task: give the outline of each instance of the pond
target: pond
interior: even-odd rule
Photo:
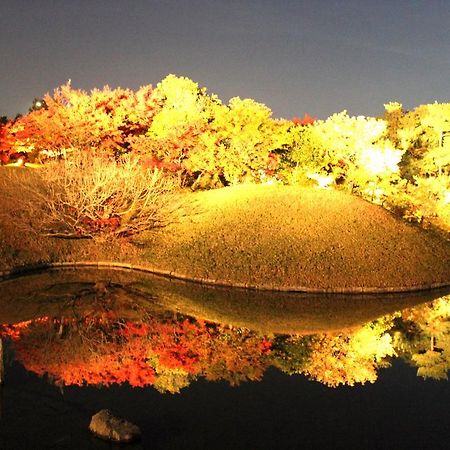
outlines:
[[[67,269],[38,273],[0,283],[0,332],[4,346],[4,384],[0,391],[0,449],[74,448],[99,449],[116,447],[89,434],[88,427],[91,416],[104,407],[140,426],[143,441],[127,448],[180,449],[281,449],[300,448],[429,449],[448,448],[450,389],[447,378],[450,361],[450,298],[448,290],[389,296],[318,296],[207,288],[202,286],[173,281],[143,273],[120,270]]]

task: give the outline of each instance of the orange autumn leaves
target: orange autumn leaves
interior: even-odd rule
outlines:
[[[7,124],[4,130],[5,138],[0,141],[4,156],[10,153],[26,153],[29,159],[50,157],[60,155],[75,148],[79,150],[106,152],[110,154],[119,153],[127,147],[132,136],[143,132],[151,119],[154,110],[151,86],[142,87],[136,92],[126,89],[111,89],[107,87],[101,90],[95,89],[89,94],[81,90],[73,89],[69,83],[55,90],[53,96],[47,95],[43,98],[47,107],[32,111],[13,123]]]
[[[184,176],[187,183],[208,186],[224,183],[232,183],[248,179],[258,179],[267,171],[273,170],[276,159],[274,152],[285,144],[287,126],[293,122],[272,119],[270,109],[264,105],[249,99],[232,98],[227,106],[188,78],[169,75],[154,88],[149,85],[134,91],[127,89],[105,87],[87,92],[72,88],[69,83],[55,90],[53,95],[46,95],[43,99],[44,107],[34,110],[1,128],[0,143],[0,152],[3,163],[16,160],[18,156],[33,161],[45,161],[45,159],[69,155],[73,152],[83,152],[88,156],[94,153],[114,157],[128,153],[140,155],[145,165],[178,172]]]
[[[250,334],[241,334],[238,329],[185,319],[175,320],[164,320],[152,318],[140,324],[106,317],[76,321],[72,319],[56,320],[45,318],[4,328],[3,334],[12,338],[17,359],[29,370],[42,376],[46,374],[58,384],[67,385],[99,384],[104,385],[127,382],[134,387],[156,384],[160,391],[178,392],[173,377],[183,375],[189,382],[201,375],[211,380],[225,379],[232,384],[261,378],[267,366],[266,356],[270,351],[270,343],[264,338]]]
[[[401,357],[417,368],[419,377],[446,378],[450,364],[449,297],[444,297],[431,303],[377,319],[351,332],[305,336],[263,336],[247,329],[236,328],[177,315],[146,316],[145,320],[135,322],[118,318],[112,310],[100,316],[76,320],[43,318],[14,325],[0,327],[0,335],[7,336],[12,340],[16,357],[27,369],[42,376],[46,374],[57,383],[63,385],[108,385],[127,382],[136,387],[151,385],[160,391],[176,393],[199,377],[212,381],[224,380],[234,385],[251,380],[260,380],[269,366],[274,366],[289,374],[299,373],[332,387],[376,382],[379,368],[389,367],[392,357]]]

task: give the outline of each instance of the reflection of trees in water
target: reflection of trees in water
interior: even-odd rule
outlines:
[[[3,326],[3,333],[11,338],[17,359],[29,370],[41,375],[46,374],[59,385],[82,384],[106,385],[127,382],[133,386],[152,385],[161,392],[178,392],[200,376],[210,380],[225,380],[234,386],[244,381],[261,379],[266,369],[272,365],[289,374],[302,374],[329,386],[362,384],[376,381],[378,369],[389,366],[392,357],[399,356],[418,368],[418,376],[446,379],[450,363],[450,295],[428,304],[382,317],[348,333],[319,334],[306,336],[296,335],[265,336],[250,330],[200,320],[170,312],[137,311],[141,319],[124,319],[119,312],[108,310],[86,316],[56,319],[44,318],[10,326]]]
[[[306,367],[302,371],[313,379],[333,387],[343,384],[353,385],[356,383],[375,382],[377,378],[377,368],[387,367],[386,358],[395,354],[392,344],[392,340],[387,330],[391,324],[391,317],[386,317],[370,323],[350,334],[341,334],[333,336],[316,336],[311,343],[311,356]]]
[[[418,369],[417,374],[424,378],[447,379],[447,373],[450,367],[450,295],[421,306],[404,310],[391,315],[387,315],[363,326],[350,333],[316,335],[298,340],[303,355],[308,355],[299,362],[292,350],[292,337],[288,340],[291,344],[283,356],[283,365],[278,364],[284,371],[301,373],[330,386],[336,386],[342,384],[354,385],[355,383],[376,382],[378,368],[388,367],[393,356],[399,356]],[[286,368],[286,362],[290,356],[293,364]]]
[[[405,359],[418,368],[418,375],[425,378],[448,379],[447,373],[450,367],[450,295],[418,308],[411,308],[402,312],[401,320],[396,321],[394,337],[394,344],[398,353]]]
[[[267,366],[267,355],[271,346],[263,337],[251,332],[171,314],[167,317],[148,316],[138,322],[117,318],[111,313],[82,319],[55,319],[45,318],[4,328],[4,332],[12,338],[16,357],[27,369],[41,375],[47,374],[56,384],[67,385],[99,384],[104,385],[127,382],[133,386],[153,385],[162,392],[177,392],[200,375],[210,380],[225,380],[234,385],[247,380],[256,380],[261,378]]]
[[[344,384],[350,385],[376,382],[378,369],[389,366],[392,357],[399,356],[418,369],[417,374],[424,378],[447,379],[447,373],[450,367],[450,295],[430,303],[382,317],[361,327],[350,333],[327,334],[308,336],[296,336],[277,338],[274,343],[273,351],[276,355],[273,363],[286,373],[302,373],[313,379],[332,387]]]
[[[274,364],[283,371],[290,374],[299,373],[304,374],[313,379],[332,387],[344,384],[353,385],[357,383],[376,382],[378,368],[388,366],[387,357],[395,355],[391,337],[388,331],[392,325],[393,316],[386,316],[367,324],[350,333],[325,334],[306,336],[279,337],[275,340],[273,348],[274,356]]]

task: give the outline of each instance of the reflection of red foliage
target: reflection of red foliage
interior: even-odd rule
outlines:
[[[152,352],[158,356],[160,364],[169,369],[180,368],[191,374],[195,374],[200,371],[200,367],[199,363],[201,354],[200,341],[196,340],[205,332],[204,323],[190,323],[187,319],[181,322],[154,323],[153,333],[150,336],[151,348]]]
[[[0,324],[0,337],[8,337],[14,340],[16,340],[20,339],[21,334],[23,330],[27,328],[33,321],[29,320],[29,321],[20,322],[20,323],[13,325],[4,325]]]
[[[97,384],[108,385],[115,383],[123,383],[127,381],[133,386],[141,386],[153,383],[155,378],[154,369],[147,364],[147,352],[144,340],[137,338],[130,340],[120,339],[120,332],[117,339],[104,340],[103,330],[111,331],[111,323],[106,319],[87,320],[83,325],[67,319],[62,321],[42,318],[35,321],[29,321],[5,328],[4,334],[9,336],[13,340],[17,359],[29,370],[42,376],[47,374],[58,383],[69,385]],[[80,325],[85,329],[78,329]],[[64,335],[70,332],[70,336]]]
[[[225,379],[234,384],[249,379],[260,379],[268,363],[266,356],[271,351],[271,341],[247,331],[191,319],[176,318],[171,320],[154,318],[139,323],[119,319],[110,311],[103,315],[78,321],[71,319],[58,320],[43,318],[18,324],[0,329],[1,334],[9,336],[13,341],[16,358],[29,370],[41,375],[48,374],[55,382],[66,385],[100,384],[105,385],[128,382],[131,386],[142,386],[154,384],[159,374],[174,370],[194,376],[202,375],[211,380]]]
[[[270,351],[272,347],[272,342],[266,339],[263,339],[260,344],[261,351],[262,353],[266,353],[270,352]]]

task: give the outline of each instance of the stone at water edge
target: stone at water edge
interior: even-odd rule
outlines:
[[[124,419],[113,416],[108,409],[103,409],[94,415],[91,420],[89,427],[90,431],[94,433],[97,436],[103,439],[115,442],[126,443],[134,442],[140,439],[141,433],[139,427]]]

